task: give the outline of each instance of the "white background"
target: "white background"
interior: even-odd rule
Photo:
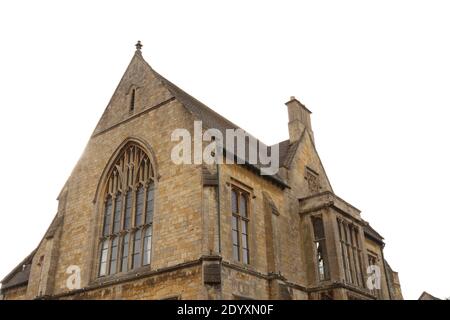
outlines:
[[[160,73],[220,113],[269,144],[287,139],[287,112],[284,104],[293,94],[313,111],[312,122],[318,149],[336,194],[362,210],[362,214],[386,239],[385,255],[393,268],[399,272],[405,298],[416,299],[425,290],[441,298],[450,297],[449,212],[450,153],[449,148],[450,84],[449,3],[445,1],[157,1],[16,1],[0,2],[0,137],[1,141],[0,226],[0,277],[4,276],[36,247],[56,212],[57,204],[55,199],[81,154],[86,143],[133,54],[136,40],[142,40],[144,57]]]

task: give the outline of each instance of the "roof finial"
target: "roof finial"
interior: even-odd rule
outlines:
[[[136,45],[135,46],[137,51],[141,51],[141,49],[143,46],[141,43],[141,41],[137,41]]]

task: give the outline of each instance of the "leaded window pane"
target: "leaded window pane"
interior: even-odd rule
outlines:
[[[237,192],[234,190],[232,190],[232,196],[231,200],[232,208],[232,213],[237,213],[238,211],[237,196]]]
[[[103,276],[106,275],[107,269],[107,260],[109,244],[109,240],[104,240],[102,243],[101,249],[100,264],[99,276]]]
[[[234,231],[233,229],[232,234],[233,245],[239,246],[238,237],[238,233],[235,229]]]
[[[147,193],[146,212],[146,223],[151,223],[153,219],[153,215],[154,197],[154,184],[152,183],[150,183]]]
[[[248,248],[247,239],[247,235],[243,233],[242,234],[242,245],[243,249],[247,249]]]
[[[126,194],[125,205],[125,212],[124,225],[124,229],[127,230],[131,227],[131,221],[132,203],[132,193],[129,189]]]
[[[123,237],[122,244],[122,254],[121,271],[124,272],[128,271],[128,265],[129,247],[129,238],[130,238],[129,234],[127,234]]]
[[[234,230],[238,230],[238,218],[236,216],[232,216],[232,229]]]
[[[141,266],[141,230],[137,230],[134,236],[133,249],[133,253],[132,268],[136,268]]]
[[[152,230],[152,226],[150,226],[146,229],[145,233],[144,242],[144,255],[143,260],[144,258],[143,264],[146,265],[150,264],[151,258],[151,248]]]
[[[110,267],[110,274],[115,274],[116,272],[117,263],[118,253],[118,239],[116,236],[112,242],[111,250]]]
[[[144,188],[141,186],[140,186],[137,191],[136,200],[136,213],[135,226],[139,226],[143,224],[142,218],[143,216],[143,210],[144,192]]]
[[[237,261],[239,261],[240,256],[239,251],[239,246],[233,245],[233,259]]]
[[[110,232],[111,215],[112,211],[112,198],[109,196],[107,199],[105,206],[104,222],[103,233],[104,236],[108,235]]]
[[[244,264],[248,264],[249,262],[249,250],[247,249],[243,249],[243,262]]]
[[[121,213],[122,197],[120,193],[119,193],[116,198],[115,201],[114,218],[113,227],[113,233],[117,233],[120,229]]]
[[[242,224],[242,232],[243,234],[247,234],[247,223],[249,222],[245,221],[242,221],[241,226]]]
[[[242,193],[240,196],[240,203],[239,207],[240,215],[244,217],[247,217],[247,202],[246,195],[245,197]]]

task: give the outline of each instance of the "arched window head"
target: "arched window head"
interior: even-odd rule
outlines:
[[[155,187],[154,180],[154,170],[148,154],[138,145],[134,143],[129,143],[122,150],[111,168],[105,183],[102,207],[103,221],[101,239],[99,246],[99,276],[105,276],[127,271],[149,265],[151,261],[151,242],[153,230],[154,194]]]

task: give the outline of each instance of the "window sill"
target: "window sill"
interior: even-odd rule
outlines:
[[[111,275],[103,276],[97,276],[92,282],[91,280],[91,284],[100,284],[117,282],[124,279],[128,279],[140,276],[142,274],[148,272],[152,270],[150,265],[146,265],[135,269],[130,270],[126,272],[122,272]]]

